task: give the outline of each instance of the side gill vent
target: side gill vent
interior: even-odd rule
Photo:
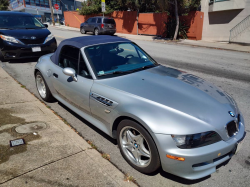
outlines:
[[[112,106],[113,102],[109,100],[99,96],[95,98],[97,99],[95,100],[97,100],[102,103],[108,106]]]
[[[110,100],[99,95],[92,93],[91,92],[91,97],[95,99],[97,101],[107,106],[112,106],[113,105],[113,101]]]

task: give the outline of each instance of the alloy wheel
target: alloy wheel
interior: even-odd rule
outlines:
[[[43,79],[40,75],[38,75],[36,76],[36,80],[37,88],[39,93],[42,98],[46,98],[46,88],[45,83]]]
[[[148,143],[141,133],[136,129],[135,128],[126,126],[120,132],[120,145],[127,158],[134,164],[139,167],[146,167],[150,164],[151,160],[151,152]]]
[[[95,35],[98,35],[99,33],[98,29],[95,29],[94,33],[95,31]]]

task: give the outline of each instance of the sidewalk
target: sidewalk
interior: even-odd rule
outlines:
[[[60,119],[48,108],[29,92],[15,81],[0,67],[0,187],[15,187],[26,186],[35,187],[39,186],[43,187],[62,186],[68,187],[83,186],[136,186],[135,183],[124,181],[124,175],[118,169],[105,159],[83,139]],[[20,139],[24,138],[25,144],[13,147],[10,147],[10,140]]]
[[[199,41],[193,40],[181,40],[178,42],[173,42],[169,40],[165,40],[155,36],[139,35],[125,34],[121,33],[117,33],[114,35],[132,40],[136,40],[153,41],[170,43],[174,43],[183,45],[187,45],[203,47],[217,49],[228,50],[244,52],[250,52],[250,46],[245,46],[237,44],[233,44],[216,42],[211,42],[200,40]],[[70,30],[80,32],[80,30],[81,29],[77,28],[70,27],[63,25],[59,26],[55,26],[55,27],[59,29]],[[49,26],[52,27],[54,27],[53,26]]]

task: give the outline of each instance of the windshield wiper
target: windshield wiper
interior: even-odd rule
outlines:
[[[152,65],[154,64],[150,65],[147,65],[136,69],[125,71],[116,71],[109,73],[98,75],[98,77],[109,75],[114,74],[126,74],[134,72],[141,70],[147,69],[153,67],[158,66],[156,65]]]
[[[109,75],[114,74],[125,74],[130,72],[132,71],[114,71],[114,72],[103,74],[98,75],[98,77]]]
[[[147,65],[133,70],[129,70],[132,72],[133,72],[146,69],[157,66],[158,65],[150,64],[152,65]]]

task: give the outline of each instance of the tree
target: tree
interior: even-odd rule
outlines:
[[[200,1],[202,0],[159,0],[161,4],[166,6],[170,16],[170,19],[173,18],[176,20],[176,26],[175,33],[173,39],[174,40],[176,40],[179,32],[179,24],[180,26],[179,16],[187,15],[190,11],[198,10],[198,9],[200,6]]]
[[[97,14],[101,13],[101,0],[87,0],[82,3],[82,7],[79,11],[78,9],[79,14],[84,15]],[[116,10],[119,10],[119,5],[117,1],[115,0],[105,0],[105,5],[106,3],[105,10],[106,8],[105,14],[107,14],[111,13]]]
[[[8,10],[9,5],[9,1],[7,0],[0,0],[0,11]]]

